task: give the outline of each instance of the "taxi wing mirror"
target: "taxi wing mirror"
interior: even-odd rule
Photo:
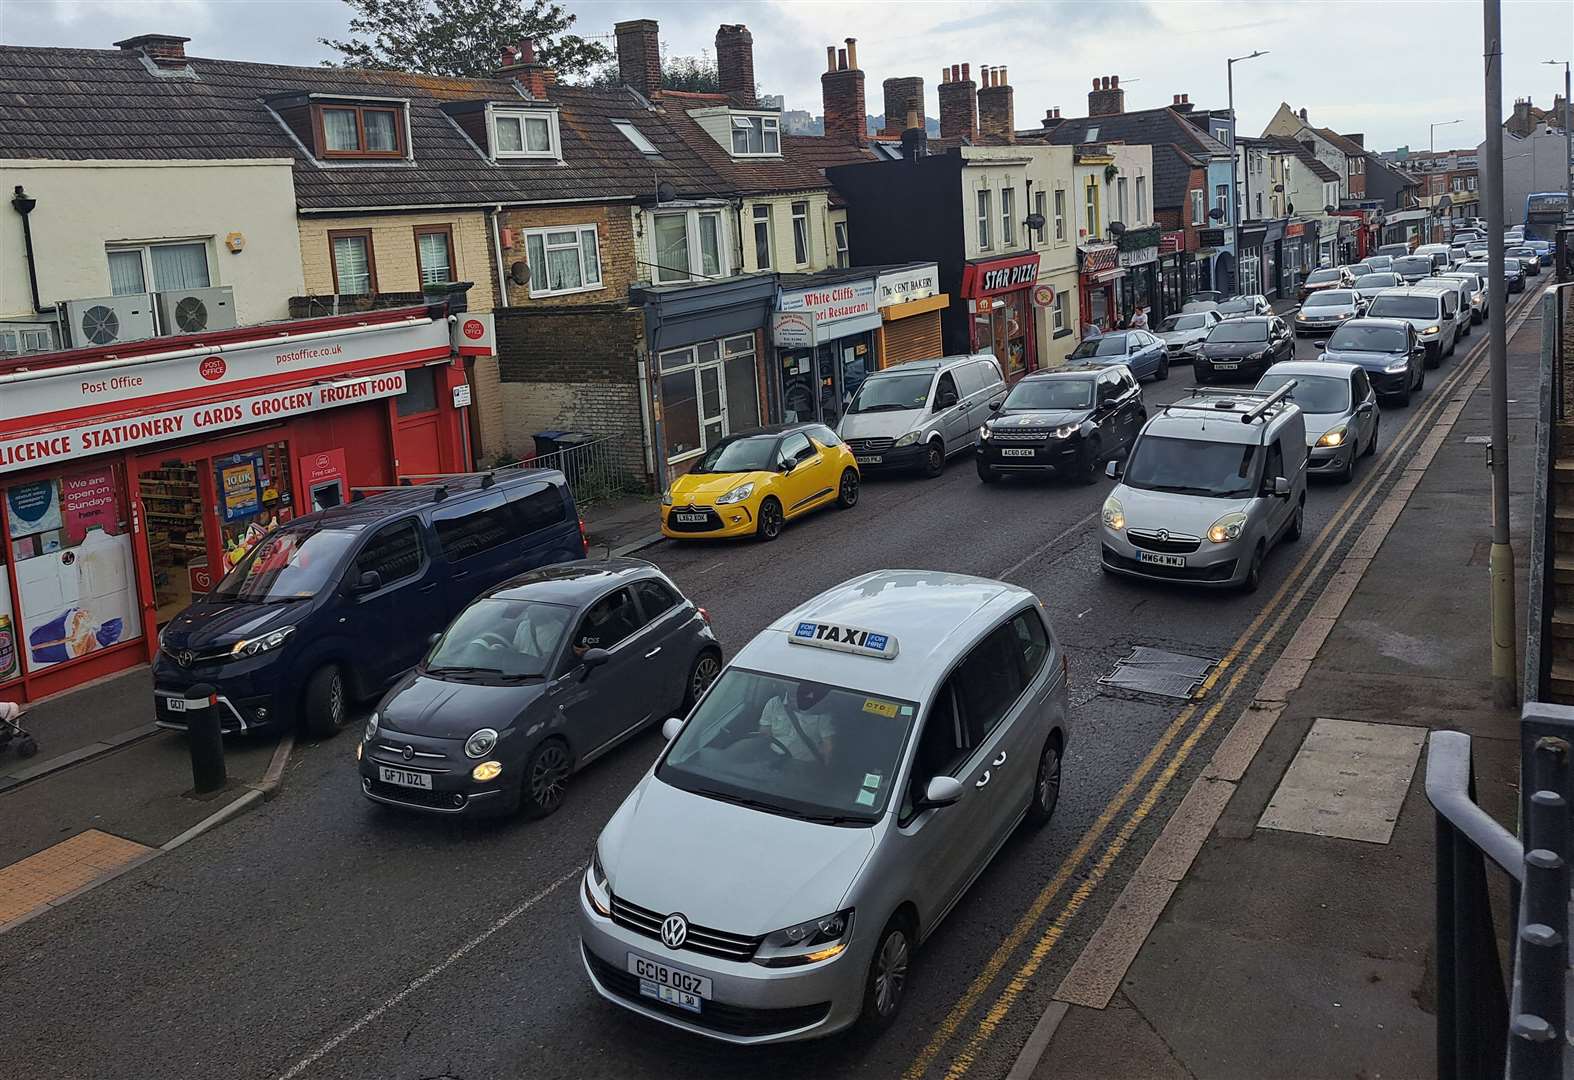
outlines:
[[[926,786],[923,804],[925,808],[950,806],[960,800],[964,790],[961,782],[954,777],[948,776],[938,776],[931,779]]]
[[[679,717],[669,717],[663,724],[661,729],[664,740],[670,743],[674,740],[681,731],[684,723],[683,719]]]

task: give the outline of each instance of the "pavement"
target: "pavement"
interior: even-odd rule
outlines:
[[[471,824],[409,816],[366,803],[355,777],[353,736],[295,746],[278,796],[220,830],[130,868],[0,936],[0,1010],[13,1018],[0,1049],[0,1079],[199,1075],[249,1078],[486,1076],[645,1078],[685,1071],[720,1079],[772,1073],[927,1080],[1007,1076],[1037,1033],[1055,1035],[1044,1058],[1061,1076],[1093,1076],[1131,1036],[1128,1076],[1164,1075],[1158,1035],[1114,1028],[1106,1045],[1091,1040],[1080,1016],[1106,1023],[1158,1006],[1118,978],[1109,1009],[1057,1005],[1055,995],[1115,911],[1139,910],[1153,851],[1180,867],[1164,843],[1173,823],[1204,820],[1190,791],[1223,792],[1205,773],[1220,754],[1239,753],[1239,720],[1263,694],[1286,693],[1281,658],[1311,649],[1304,626],[1324,629],[1303,673],[1306,688],[1322,685],[1326,656],[1350,654],[1326,681],[1358,678],[1370,695],[1388,679],[1379,661],[1462,682],[1479,651],[1455,613],[1430,609],[1395,637],[1345,639],[1376,594],[1352,591],[1336,620],[1319,607],[1388,497],[1406,482],[1406,469],[1465,375],[1480,369],[1463,348],[1484,338],[1479,329],[1406,409],[1384,412],[1382,443],[1351,486],[1315,485],[1308,504],[1306,540],[1274,551],[1257,595],[1188,591],[1106,578],[1098,571],[1097,514],[1109,486],[1026,481],[981,486],[968,461],[955,461],[939,479],[868,476],[859,506],[795,521],[774,544],[657,542],[640,550],[708,611],[729,656],[787,608],[852,575],[883,567],[933,568],[999,577],[1037,592],[1068,654],[1075,722],[1060,809],[1046,829],[1013,837],[917,956],[903,1012],[879,1040],[849,1036],[752,1052],[708,1043],[653,1025],[601,1001],[589,987],[575,950],[576,882],[594,838],[660,748],[656,732],[632,739],[574,777],[564,807],[548,820]],[[102,801],[131,776],[107,773],[91,785],[70,778],[160,744],[160,736],[0,793],[5,828],[58,843],[92,829],[148,846],[179,823],[142,833],[104,817],[47,829],[55,802]],[[1399,620],[1392,610],[1435,587],[1437,568],[1486,571],[1449,545],[1485,537],[1485,502],[1463,485],[1434,511],[1435,535],[1423,534],[1370,619]],[[1108,690],[1097,681],[1137,644],[1225,660],[1200,703]],[[1265,733],[1263,753],[1293,757],[1311,715],[1363,719],[1354,688],[1342,699],[1291,707]],[[594,546],[610,553],[648,538],[649,503],[589,522]],[[1184,880],[1130,970],[1147,976],[1169,928],[1214,853],[1211,825],[1206,848]],[[1458,449],[1457,431],[1438,449],[1435,469],[1474,483],[1480,448]],[[1266,784],[1242,756],[1225,820]],[[1177,367],[1168,381],[1143,387],[1150,404],[1186,394],[1190,372]],[[1265,903],[1238,936],[1289,937]],[[1410,880],[1392,906],[1430,911],[1429,883]],[[1172,1009],[1207,990],[1195,951],[1190,974]],[[1386,852],[1402,850],[1415,816],[1407,804]],[[130,692],[126,730],[147,720]],[[190,1024],[191,1001],[221,1003]],[[1040,1019],[1064,1006],[1065,1020],[1051,1033]],[[91,837],[77,862],[105,857]],[[1438,702],[1435,695],[1411,701],[1408,716]],[[1412,501],[1433,498],[1429,471]],[[1366,557],[1393,558],[1392,538]],[[181,781],[166,773],[164,800]],[[1184,1043],[1170,1016],[1164,1034]],[[42,755],[56,752],[46,727]]]

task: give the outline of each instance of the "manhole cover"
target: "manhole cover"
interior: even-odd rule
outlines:
[[[1217,662],[1213,659],[1191,656],[1148,647],[1138,646],[1126,657],[1119,661],[1113,671],[1099,680],[1100,684],[1126,690],[1184,700],[1189,699]]]

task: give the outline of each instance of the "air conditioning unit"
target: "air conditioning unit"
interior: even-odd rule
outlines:
[[[165,291],[157,294],[160,331],[164,334],[188,334],[220,329],[233,328],[236,324],[233,303],[233,289],[230,285],[177,291]]]
[[[62,305],[71,347],[102,346],[156,337],[151,294],[137,293],[66,301]]]
[[[0,321],[0,357],[4,357],[49,352],[56,349],[54,327],[51,323],[10,322]]]

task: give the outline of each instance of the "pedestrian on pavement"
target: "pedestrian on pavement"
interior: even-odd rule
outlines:
[[[1131,328],[1138,329],[1147,329],[1149,324],[1147,312],[1148,310],[1145,305],[1138,305],[1136,312],[1132,318],[1131,323]]]

